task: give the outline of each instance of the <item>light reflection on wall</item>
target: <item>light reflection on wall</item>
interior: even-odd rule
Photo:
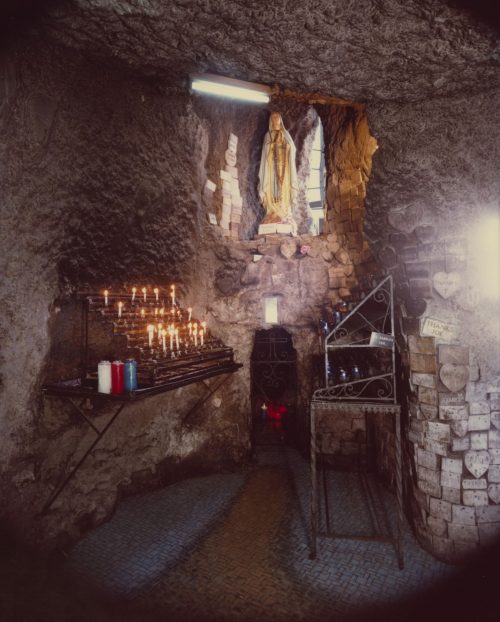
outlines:
[[[469,238],[471,263],[474,286],[481,300],[500,301],[500,217],[497,213],[484,216],[478,221],[472,225]]]

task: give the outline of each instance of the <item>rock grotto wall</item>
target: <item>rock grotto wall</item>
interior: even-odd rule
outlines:
[[[402,387],[408,396],[405,451],[406,493],[420,541],[441,559],[455,560],[500,536],[500,434],[499,421],[500,375],[500,335],[498,301],[487,296],[498,287],[493,275],[484,291],[480,285],[491,266],[477,262],[471,235],[482,218],[498,215],[500,149],[497,130],[488,122],[495,114],[497,96],[477,95],[472,99],[465,96],[448,100],[439,99],[416,105],[373,105],[368,107],[369,124],[381,148],[374,157],[373,177],[368,189],[366,228],[380,262],[395,279],[400,331],[398,339],[404,362],[405,378]]]
[[[5,433],[1,441],[3,513],[27,539],[48,545],[68,542],[109,515],[120,495],[165,483],[185,473],[233,466],[246,459],[249,448],[249,363],[254,331],[263,325],[262,296],[269,292],[282,296],[282,321],[292,334],[298,351],[300,412],[306,412],[314,354],[318,352],[317,321],[324,308],[339,300],[340,288],[355,287],[354,270],[373,271],[373,259],[367,245],[334,231],[326,238],[281,239],[277,237],[248,241],[262,213],[256,196],[257,168],[269,113],[261,109],[169,93],[162,88],[89,63],[77,53],[64,54],[42,39],[26,39],[2,54],[2,156],[6,169],[2,192],[4,266],[2,391]],[[38,514],[63,470],[70,469],[94,437],[60,401],[39,398],[42,382],[76,375],[79,363],[79,310],[73,296],[77,290],[110,289],[144,283],[160,285],[176,281],[181,296],[224,342],[234,347],[237,360],[246,366],[184,424],[181,417],[200,396],[204,387],[192,386],[127,409],[45,517]],[[238,162],[244,207],[239,241],[225,240],[219,227],[208,223],[207,213],[221,202],[219,177],[229,132],[239,135]],[[297,143],[302,198],[296,218],[306,229],[305,182],[308,172],[307,155],[318,114],[309,106],[281,99],[274,102]],[[209,200],[203,190],[207,177],[217,182],[219,188]],[[91,415],[102,426],[110,412],[103,407]],[[359,233],[362,218],[359,210],[355,217]],[[253,262],[253,254],[261,254],[260,262]]]
[[[225,386],[223,403],[216,394],[184,427],[179,419],[202,393],[202,386],[192,386],[163,397],[155,398],[124,412],[103,443],[44,519],[36,516],[63,469],[71,466],[93,437],[58,401],[40,401],[40,386],[46,379],[71,375],[78,367],[79,313],[72,299],[75,290],[118,286],[131,283],[178,283],[181,296],[201,285],[197,277],[198,249],[206,216],[200,207],[209,141],[208,124],[195,110],[190,97],[166,96],[146,83],[97,68],[75,54],[63,54],[44,40],[25,40],[2,54],[1,105],[2,209],[2,433],[1,452],[3,513],[8,515],[28,540],[45,540],[62,534],[71,538],[109,514],[120,491],[141,488],[146,480],[164,482],[182,472],[235,465],[246,457],[249,445],[245,414],[239,409],[240,391],[233,392],[239,381],[233,377]],[[101,425],[104,412],[95,415]]]

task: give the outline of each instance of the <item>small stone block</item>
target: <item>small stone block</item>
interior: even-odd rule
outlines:
[[[488,436],[488,446],[491,450],[491,448],[496,449],[500,449],[500,430],[493,430],[493,429],[489,431]]]
[[[451,521],[451,503],[437,499],[431,498],[429,506],[430,514],[436,517],[441,518],[445,520]]]
[[[446,405],[448,406],[440,405],[439,410],[439,418],[445,420],[464,420],[468,419],[469,415],[468,407],[467,403],[462,403],[464,404]]]
[[[435,343],[433,337],[418,337],[410,335],[408,339],[408,343],[410,351],[416,353],[420,354],[433,355],[435,354]]]
[[[423,442],[424,448],[427,451],[435,453],[441,456],[446,456],[448,452],[448,447],[446,443],[442,443],[431,439],[425,438]]]
[[[476,521],[475,520],[476,516],[474,508],[469,506],[453,504],[452,507],[452,519],[453,523],[460,524],[471,525],[475,525]]]
[[[474,401],[483,400],[487,398],[487,382],[468,382],[466,386],[466,400],[470,402],[470,401]]]
[[[433,419],[437,419],[438,415],[438,410],[437,406],[434,406],[429,404],[421,403],[419,409],[421,417],[428,420]]]
[[[479,540],[479,534],[477,526],[458,524],[452,522],[448,524],[448,531],[449,537],[453,540],[463,541],[478,542]]]
[[[461,485],[461,474],[451,472],[447,471],[442,471],[440,481],[441,486],[445,487],[450,488],[460,489]]]
[[[438,402],[438,395],[436,390],[421,386],[418,386],[418,398],[420,402],[431,405],[437,406]]]
[[[411,376],[412,383],[415,385],[429,388],[430,389],[436,389],[436,376],[432,374],[413,372]]]
[[[469,404],[469,411],[471,415],[490,414],[490,405],[488,401],[484,400],[478,401],[471,401]]]
[[[487,482],[485,478],[474,479],[466,478],[468,479],[463,479],[462,484],[464,490],[486,490],[487,486]]]
[[[428,516],[427,521],[429,527],[431,531],[434,535],[441,536],[446,536],[447,532],[447,524],[445,520],[432,516]]]
[[[432,484],[439,485],[440,481],[440,472],[436,470],[429,469],[425,467],[419,465],[417,469],[418,478],[426,481]]]
[[[476,516],[478,523],[489,523],[496,522],[500,523],[500,505],[489,505],[485,504],[481,504],[481,507],[476,507]]]
[[[426,468],[433,469],[438,469],[439,465],[439,461],[438,456],[434,453],[423,450],[425,449],[417,448],[417,460],[418,464]]]
[[[441,485],[437,484],[425,480],[417,479],[417,483],[419,490],[426,494],[431,496],[431,498],[436,497],[438,498],[441,497]]]
[[[490,465],[487,475],[488,479],[489,482],[494,483],[500,483],[500,465]]]
[[[452,472],[458,474],[462,474],[463,466],[463,459],[447,458],[443,458],[441,467],[443,471],[447,471]]]
[[[484,450],[488,449],[488,434],[481,432],[476,432],[471,434],[470,433],[471,445],[471,450]]]
[[[448,363],[462,365],[469,365],[469,348],[464,346],[440,344],[438,347],[438,360],[441,365]]]
[[[439,392],[439,406],[460,405],[465,403],[465,391],[459,391],[457,392]]]
[[[490,447],[489,451],[490,459],[490,464],[492,464],[496,465],[500,464],[500,449],[491,449]]]
[[[457,451],[468,451],[470,448],[470,438],[467,436],[463,438],[453,438],[452,441],[452,451],[456,452]]]
[[[461,504],[461,493],[460,489],[454,488],[442,487],[442,499],[450,502],[454,504]]]
[[[431,373],[431,374],[436,372],[436,363],[435,356],[417,353],[410,351],[410,367],[412,371],[426,373]]]
[[[472,432],[475,431],[488,431],[490,427],[490,414],[473,415],[471,410],[471,415],[468,420],[468,430]]]
[[[478,508],[482,506],[488,506],[488,496],[486,491],[478,490],[464,490],[463,495],[463,505],[474,506]]]
[[[450,432],[450,428],[449,424],[445,424],[438,422],[427,422],[427,436],[430,440],[434,440],[440,442],[449,442],[451,437]]]

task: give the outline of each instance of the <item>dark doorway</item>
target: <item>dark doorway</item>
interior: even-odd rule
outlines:
[[[257,330],[255,334],[254,343],[251,360],[251,397],[252,419],[252,446],[270,445],[295,444],[297,385],[296,362],[296,352],[294,348],[291,335],[283,328],[277,327],[266,330]]]

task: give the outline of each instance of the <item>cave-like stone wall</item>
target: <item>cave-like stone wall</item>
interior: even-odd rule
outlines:
[[[190,96],[167,94],[159,87],[89,63],[78,54],[64,53],[42,39],[24,39],[2,53],[1,88],[2,228],[2,361],[2,437],[0,445],[2,516],[23,533],[23,538],[44,543],[71,539],[109,515],[119,495],[145,486],[147,482],[163,483],[183,473],[234,466],[246,458],[249,447],[249,434],[236,377],[232,377],[224,387],[224,401],[217,393],[183,425],[182,417],[206,389],[198,384],[126,409],[86,464],[45,517],[38,514],[63,471],[69,469],[93,439],[93,434],[60,400],[42,400],[40,390],[45,380],[75,375],[79,364],[80,312],[73,298],[76,291],[146,284],[164,286],[176,281],[183,302],[190,290],[201,286],[198,270],[200,241],[208,224],[200,203],[206,176],[204,165],[210,144],[208,120],[196,112]],[[110,412],[105,409],[88,414],[103,426]]]
[[[2,258],[4,271],[2,389],[4,435],[1,442],[3,518],[11,521],[27,540],[49,544],[68,542],[109,516],[120,495],[162,484],[189,472],[233,466],[247,459],[250,439],[249,364],[254,332],[263,325],[263,295],[270,293],[281,295],[281,322],[292,332],[298,352],[300,411],[306,414],[314,355],[320,350],[316,324],[323,311],[339,300],[339,272],[355,286],[354,268],[373,260],[366,246],[352,258],[347,235],[332,232],[327,238],[302,237],[295,240],[272,237],[229,242],[206,217],[221,199],[218,172],[222,168],[229,132],[237,133],[241,191],[244,198],[241,238],[251,237],[262,212],[256,194],[258,161],[263,138],[268,126],[268,110],[191,96],[119,73],[105,66],[99,68],[72,51],[65,54],[44,39],[25,39],[2,54],[2,159],[6,169],[2,190]],[[185,423],[182,416],[202,395],[204,386],[190,386],[127,408],[46,516],[40,510],[63,471],[70,469],[93,439],[93,432],[80,422],[71,407],[55,399],[41,399],[42,382],[77,375],[79,363],[80,315],[75,292],[145,284],[165,286],[176,281],[182,302],[193,304],[195,317],[206,318],[211,329],[229,345],[245,366]],[[318,115],[311,106],[278,99],[272,106],[279,109],[297,144],[302,201],[295,216],[307,228],[305,193],[310,143]],[[203,189],[207,178],[215,180],[219,187],[208,206]],[[100,427],[112,411],[103,407],[88,413]],[[307,433],[306,417],[299,423]]]
[[[499,450],[500,345],[498,300],[491,300],[478,284],[491,266],[476,263],[471,235],[480,219],[498,215],[499,178],[496,172],[500,163],[497,131],[489,124],[495,113],[497,97],[478,95],[473,98],[438,99],[414,105],[369,105],[367,119],[381,149],[374,155],[372,180],[368,188],[366,226],[381,265],[394,277],[399,325],[398,344],[405,364],[403,381],[405,493],[420,542],[440,558],[453,561],[500,537]],[[492,291],[498,284],[489,282]]]

